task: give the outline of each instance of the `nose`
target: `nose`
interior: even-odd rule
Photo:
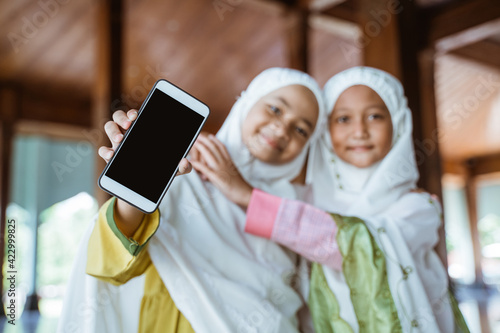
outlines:
[[[368,135],[368,125],[364,119],[358,119],[353,122],[353,135],[355,138],[359,138],[363,139],[367,137]]]
[[[282,119],[276,119],[272,124],[271,128],[272,128],[274,134],[278,137],[287,139],[288,137],[288,131],[289,125]]]

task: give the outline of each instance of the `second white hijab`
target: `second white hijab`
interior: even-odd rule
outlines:
[[[329,132],[325,130],[319,142],[311,153],[311,163],[308,169],[308,178],[312,181],[313,175],[319,175],[314,178],[314,190],[315,204],[326,210],[333,208],[335,212],[348,215],[353,213],[357,216],[371,215],[382,211],[404,194],[416,187],[419,175],[414,153],[412,134],[412,116],[402,87],[399,81],[386,72],[374,68],[361,66],[348,69],[334,76],[324,86],[324,96],[327,112],[331,113],[338,98],[347,88],[357,85],[364,85],[374,90],[382,99],[390,112],[393,125],[393,146],[385,158],[377,164],[367,168],[357,168],[344,162],[334,153]],[[341,206],[335,203],[334,197],[341,199]]]
[[[393,141],[391,150],[383,160],[368,168],[357,168],[340,160],[333,150],[329,132],[326,130],[320,141],[312,150],[308,178],[313,184],[315,205],[329,212],[362,218],[386,256],[388,280],[404,332],[453,332],[453,318],[448,298],[446,271],[433,248],[437,240],[437,230],[440,224],[439,208],[433,206],[425,194],[409,193],[415,188],[419,176],[413,146],[411,113],[401,83],[391,75],[378,69],[367,67],[354,67],[337,74],[328,81],[324,88],[324,94],[327,110],[330,114],[341,93],[351,86],[364,85],[375,91],[382,99],[390,112],[393,126]],[[350,301],[350,293],[343,273],[323,267],[329,285],[340,301],[341,315],[357,332],[358,324]],[[405,278],[402,268],[409,269],[413,272]],[[407,222],[404,217],[411,217],[412,223]],[[439,312],[434,311],[439,305]]]

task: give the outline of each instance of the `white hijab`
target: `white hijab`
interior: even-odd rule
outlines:
[[[298,332],[297,312],[305,302],[290,285],[291,278],[295,271],[296,257],[272,241],[244,233],[245,212],[219,192],[211,183],[202,181],[196,171],[175,179],[160,206],[160,226],[148,245],[148,251],[153,262],[177,307],[188,320],[196,332],[284,332]],[[290,69],[274,68],[265,71],[256,77],[234,105],[217,136],[227,147],[241,173],[253,186],[262,188],[275,195],[297,198],[289,181],[299,174],[306,156],[305,151],[291,162],[282,166],[271,166],[251,158],[241,140],[241,128],[246,115],[255,102],[268,93],[284,86],[299,84],[309,88],[317,97],[321,115],[324,113],[321,90],[309,75]],[[60,332],[69,325],[77,323],[83,332],[136,332],[142,291],[136,285],[132,290],[126,286],[136,283],[131,281],[121,287],[115,287],[88,276],[82,276],[86,260],[85,254],[78,257],[68,289]],[[100,293],[110,294],[111,301],[98,307],[99,311],[86,311],[86,317],[77,317],[76,307],[95,308],[90,305]],[[118,301],[120,297],[133,306],[126,308]]]
[[[371,67],[355,67],[344,71],[334,76],[324,86],[324,97],[327,111],[329,116],[338,98],[347,88],[357,85],[364,85],[374,90],[382,99],[390,112],[393,126],[393,146],[385,158],[374,166],[360,169],[346,163],[336,156],[333,150],[329,131],[324,131],[319,143],[311,151],[311,166],[308,170],[308,178],[311,182],[314,175],[321,175],[315,178],[313,187],[315,199],[315,204],[324,209],[335,208],[335,212],[343,214],[355,214],[356,216],[371,215],[382,211],[404,194],[415,188],[419,175],[414,155],[412,132],[412,117],[402,86],[399,81],[386,72]],[[333,197],[338,198],[349,198],[341,207],[334,205]],[[355,207],[350,206],[355,203]]]
[[[217,134],[218,139],[224,143],[240,173],[254,186],[265,190],[268,183],[275,187],[279,184],[287,184],[299,174],[304,164],[311,142],[315,142],[323,131],[326,120],[326,110],[324,106],[322,92],[314,79],[307,74],[297,70],[274,67],[266,70],[256,76],[234,104],[229,114]],[[284,165],[270,165],[255,159],[250,153],[241,138],[241,128],[248,113],[253,106],[259,99],[275,90],[290,85],[300,85],[304,86],[313,92],[319,104],[319,112],[317,125],[308,142],[297,158]],[[290,192],[286,189],[282,194],[287,197]]]
[[[415,188],[419,176],[414,154],[412,134],[412,118],[401,83],[386,72],[371,67],[355,67],[337,74],[328,81],[324,88],[324,96],[327,112],[331,113],[338,98],[347,88],[357,85],[364,85],[372,89],[382,98],[390,113],[393,126],[392,148],[383,160],[368,168],[357,168],[341,160],[333,150],[329,132],[325,131],[321,139],[311,150],[308,179],[313,185],[314,201],[317,206],[327,211],[347,216],[356,216],[363,219],[386,256],[389,283],[404,332],[453,332],[453,319],[447,296],[447,273],[433,248],[437,240],[437,230],[440,224],[440,209],[430,204],[428,194],[409,193]],[[342,273],[323,267],[329,286],[338,297],[342,316],[357,332],[358,325],[350,299],[350,293]],[[407,279],[403,279],[402,267],[413,269]],[[420,327],[412,327],[412,323],[418,323]]]

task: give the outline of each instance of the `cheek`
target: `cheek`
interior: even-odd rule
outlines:
[[[282,156],[284,164],[285,163],[290,162],[296,158],[303,150],[307,142],[307,141],[296,140],[292,140],[288,145],[286,150]]]
[[[291,150],[295,156],[299,155],[306,145],[308,141],[309,140],[303,139],[295,139],[294,141],[293,139],[291,146],[290,144]]]
[[[242,127],[241,133],[241,137],[242,141],[246,144],[247,143],[250,136],[249,127],[244,125]]]
[[[392,146],[392,132],[391,128],[385,128],[379,132],[379,141],[378,139],[380,149],[384,154],[385,155],[391,150]]]
[[[334,150],[338,150],[342,144],[342,142],[345,142],[345,134],[343,130],[340,127],[336,126],[330,126],[329,131],[331,142]]]
[[[387,141],[382,145],[381,150],[381,157],[383,158],[388,154],[392,147],[392,143],[391,141]]]
[[[259,125],[258,120],[255,116],[256,115],[249,114],[245,120],[244,120],[241,131],[243,140],[248,139],[252,136],[251,135],[257,131]]]

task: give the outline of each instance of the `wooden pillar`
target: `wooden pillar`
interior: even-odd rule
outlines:
[[[422,50],[418,55],[420,105],[418,114],[414,118],[414,123],[417,130],[414,133],[415,146],[420,175],[419,186],[429,192],[438,196],[442,200],[442,171],[439,144],[439,132],[435,96],[435,83],[434,79],[435,67],[435,53],[433,49]],[[445,227],[443,218],[443,222],[439,229],[439,242],[436,246],[436,251],[444,265],[447,269],[447,256]]]
[[[114,110],[112,105],[120,105],[124,103],[116,103],[120,98],[122,90],[123,35],[123,30],[124,8],[122,0],[104,0],[98,2],[97,31],[97,41],[96,74],[93,91],[92,112],[93,134],[93,144],[98,148],[103,145],[111,145],[104,132],[104,125],[111,117]],[[98,156],[96,166],[96,197],[99,205],[103,204],[110,196],[97,186],[97,179],[105,166],[105,162]]]
[[[0,176],[0,268],[2,268],[5,254],[5,237],[7,217],[7,206],[9,202],[11,172],[12,154],[12,150],[14,131],[14,126],[16,117],[20,103],[17,92],[12,88],[0,87]],[[3,269],[0,269],[0,295],[3,295],[3,284],[4,278],[3,273]],[[3,305],[0,310],[0,315],[3,315],[4,310]],[[16,225],[16,233],[20,226]],[[13,268],[16,272],[18,267]],[[21,221],[16,221],[13,223],[18,223]]]
[[[379,0],[356,0],[356,5],[357,21],[362,33],[361,37],[356,42],[356,46],[362,54],[363,65],[377,68],[388,72],[401,79],[400,47],[397,16],[403,11],[403,7],[401,3],[395,1]]]
[[[307,72],[308,70],[308,44],[309,24],[308,26],[309,13],[307,4],[297,0],[297,3],[289,6],[286,13],[287,17],[287,35],[286,37],[288,49],[288,66],[292,68]]]
[[[474,284],[478,286],[484,286],[481,261],[482,261],[482,252],[478,228],[477,192],[477,183],[474,170],[474,161],[472,160],[466,164],[465,187],[465,192],[468,211],[469,223],[473,253],[475,278]]]
[[[400,78],[404,88],[413,117],[413,133],[415,153],[420,176],[418,186],[423,189],[442,198],[442,173],[439,146],[439,136],[436,109],[434,78],[435,68],[435,50],[431,47],[423,48],[427,33],[421,26],[421,16],[418,8],[413,2],[405,2],[404,7],[399,12],[397,19],[399,30],[400,62],[401,73]],[[447,255],[444,222],[438,231],[440,240],[435,249],[445,267],[447,267]]]

